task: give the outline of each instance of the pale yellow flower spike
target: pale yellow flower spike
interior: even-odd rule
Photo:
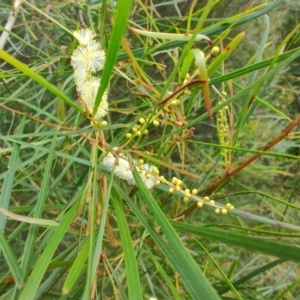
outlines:
[[[128,157],[124,154],[119,154],[116,159],[112,153],[108,153],[103,160],[103,165],[108,168],[109,172],[114,170],[114,175],[127,182],[132,185],[136,184],[133,174],[132,169],[134,168],[138,171],[145,186],[150,190],[155,184],[160,184],[159,177],[153,173],[157,173],[158,169],[154,166],[149,164],[144,164],[140,165],[139,162],[134,159],[130,158],[130,164]]]
[[[95,34],[91,29],[81,29],[73,32],[74,37],[79,40],[79,46],[74,51],[71,57],[71,64],[74,70],[74,79],[82,104],[89,114],[90,116],[93,111],[95,100],[100,84],[101,78],[93,76],[93,73],[99,71],[103,68],[106,56],[104,51],[99,43],[94,40]],[[97,111],[93,119],[95,122],[100,124],[102,119],[108,112],[107,91],[105,91]]]
[[[93,72],[101,70],[103,68],[105,60],[105,53],[102,49],[99,43],[92,41],[91,43],[87,45],[86,62],[87,66],[87,70]]]
[[[75,72],[82,73],[86,73],[87,71],[86,60],[86,56],[87,48],[82,46],[78,46],[74,51],[71,57],[71,64],[74,69]]]
[[[73,32],[73,36],[78,40],[80,45],[85,46],[86,46],[94,39],[95,35],[95,33],[90,29],[81,29]]]

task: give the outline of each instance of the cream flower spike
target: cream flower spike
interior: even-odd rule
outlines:
[[[106,56],[104,51],[99,43],[94,40],[95,34],[91,29],[81,29],[73,32],[74,37],[79,40],[79,45],[74,51],[71,57],[71,64],[74,70],[74,80],[83,106],[89,115],[90,117],[94,108],[96,95],[100,85],[101,78],[94,76],[95,72],[99,71],[103,68]],[[108,113],[107,90],[106,90],[101,100],[100,105],[95,115],[92,119],[97,123],[101,123],[101,119]]]
[[[87,82],[81,90],[81,97],[82,99],[85,103],[87,107],[89,113],[92,113],[94,106],[95,99],[98,88],[100,84],[99,81],[97,82]],[[107,91],[105,91],[100,104],[96,113],[94,117],[95,119],[96,120],[101,120],[108,112]]]
[[[119,155],[118,159],[115,158],[112,153],[108,153],[105,157],[103,161],[104,166],[108,168],[109,172],[114,170],[114,174],[118,177],[123,180],[125,180],[130,184],[134,186],[135,182],[132,171],[131,172],[131,167],[128,161],[123,154]]]
[[[86,62],[88,71],[92,71],[93,72],[101,70],[103,68],[105,60],[105,54],[104,50],[102,50],[99,43],[94,41],[93,41],[87,45],[86,50],[87,48],[86,58]]]
[[[96,36],[94,32],[90,29],[81,29],[73,32],[73,36],[78,40],[80,45],[85,46],[87,46],[94,38]]]
[[[146,174],[150,174],[153,173],[154,166],[152,165],[147,164],[143,164],[143,170],[139,170],[137,167],[137,169],[140,175],[142,180],[147,188],[150,189],[154,186],[157,180],[158,180],[157,177],[152,175],[148,177],[147,179]]]
[[[83,46],[78,46],[74,51],[71,57],[71,64],[74,69],[74,71],[80,73],[87,72],[86,64],[87,48]]]
[[[95,72],[100,70],[103,68],[105,60],[105,54],[104,50],[101,49],[100,44],[94,41],[93,40],[90,44],[85,47],[83,46],[78,46],[74,51],[71,58],[72,60],[72,68],[73,66],[75,72],[79,72],[81,73],[84,71],[91,72]]]
[[[113,171],[115,176],[116,176],[123,180],[127,181],[128,184],[132,185],[136,184],[135,180],[133,175],[132,168],[136,168],[136,169],[140,175],[143,182],[146,187],[150,189],[155,185],[159,177],[153,174],[153,170],[156,168],[153,165],[143,164],[142,169],[138,163],[134,158],[130,160],[131,164],[130,165],[129,160],[124,153],[119,154],[117,159],[112,153],[108,153],[103,160],[103,164],[109,171]]]

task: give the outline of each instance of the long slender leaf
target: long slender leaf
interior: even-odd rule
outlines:
[[[248,250],[261,252],[262,253],[275,256],[283,259],[296,261],[300,262],[300,254],[299,247],[288,244],[281,242],[272,241],[260,238],[253,237],[227,231],[204,227],[200,227],[188,224],[185,224],[177,222],[171,222],[172,225],[178,230],[198,235],[204,237],[216,240],[223,243],[230,245],[234,245]]]
[[[142,300],[143,298],[142,290],[136,257],[132,243],[132,239],[130,235],[130,231],[128,227],[127,221],[125,216],[120,198],[117,193],[113,189],[112,194],[112,199],[116,214],[119,231],[121,239],[124,256],[126,272],[126,276],[128,288],[128,298],[134,300]]]
[[[161,275],[165,281],[165,284],[167,284],[169,288],[172,293],[172,298],[177,300],[181,300],[182,299],[180,295],[170,278],[170,277],[164,269],[163,267],[153,254],[152,254],[150,249],[146,249],[149,251],[147,251],[149,256],[154,263],[158,271]]]
[[[258,83],[263,82],[273,75],[275,74],[281,69],[289,64],[300,56],[300,48],[298,48],[293,54],[288,57],[283,61],[279,63],[271,70],[267,73],[263,75],[253,83],[246,87],[241,91],[237,93],[232,97],[225,101],[220,104],[216,105],[213,109],[213,112],[217,112],[221,107],[228,105],[233,102],[240,98],[242,96],[248,91],[252,89]],[[207,114],[204,114],[196,118],[189,123],[189,127],[190,126],[197,124],[208,116]],[[181,128],[188,127],[187,125],[186,125]],[[175,131],[174,130],[173,135]]]
[[[45,79],[30,68],[6,52],[2,50],[0,50],[0,58],[1,58],[22,72],[26,75],[34,80],[42,86],[43,86],[52,93],[62,100],[67,104],[76,109],[77,111],[82,112],[82,108],[70,99],[63,93],[56,88],[56,87],[51,84]]]
[[[49,150],[47,162],[46,166],[44,170],[43,178],[39,194],[35,208],[33,214],[33,218],[41,218],[43,211],[43,207],[45,203],[50,181],[51,171],[53,164],[54,153],[56,145],[56,137],[54,137],[51,146]],[[23,257],[21,265],[26,274],[32,266],[35,260],[32,260],[32,256],[37,238],[38,230],[38,226],[33,223],[30,227],[25,245]],[[26,276],[25,280],[28,277]]]
[[[261,275],[261,273],[267,271],[276,266],[286,261],[287,260],[282,259],[278,259],[278,260],[273,261],[263,266],[258,268],[252,272],[251,272],[245,276],[238,280],[233,282],[233,285],[236,287],[242,284],[243,283],[245,283],[256,276]],[[218,293],[221,295],[225,293],[230,290],[230,287],[228,286],[225,287],[220,289],[219,288]]]
[[[20,295],[19,299],[26,300],[31,300],[35,299],[35,294],[37,290],[50,263],[52,257],[57,249],[58,246],[61,242],[63,237],[70,225],[77,212],[78,202],[72,206],[64,216],[59,226],[55,230],[53,235],[50,239],[44,251],[39,258]]]
[[[267,67],[273,62],[274,58],[274,57],[267,59],[260,62],[256,63],[250,65],[223,75],[215,77],[211,79],[210,84],[216,84],[228,81],[229,80],[245,75],[263,68]],[[298,51],[299,51],[299,47],[292,50],[283,53],[283,54],[279,55],[276,61],[276,62],[280,62],[286,59]]]
[[[234,28],[249,22],[272,11],[277,7],[281,5],[285,0],[277,0],[266,6],[266,7],[242,17],[237,21],[238,17],[236,17],[232,20],[228,22],[227,20],[222,22],[221,24],[215,24],[212,28],[202,30],[198,33],[211,37],[219,33],[224,31],[230,27]],[[163,51],[174,48],[184,45],[185,42],[179,41],[173,41],[162,45],[155,50],[158,52]],[[135,57],[141,57],[149,53],[145,53],[145,48],[140,48],[132,51]],[[125,53],[123,53],[118,56],[118,61],[122,61],[128,59],[128,55]]]
[[[65,281],[62,289],[62,293],[64,294],[68,294],[73,287],[76,282],[79,278],[82,273],[82,270],[85,263],[87,259],[89,251],[89,240],[87,239],[84,243],[84,244],[80,250],[80,251],[71,267],[68,275]]]
[[[155,218],[156,222],[160,225],[163,232],[171,247],[169,250],[170,252],[175,254],[177,258],[180,262],[182,267],[180,270],[177,270],[183,278],[184,283],[193,299],[198,299],[199,295],[205,299],[220,299],[217,295],[207,279],[183,244],[179,237],[167,218],[165,216],[152,196],[145,186],[138,174],[134,171],[134,176],[140,191],[143,201],[145,201],[151,210]]]
[[[88,208],[88,224],[87,235],[89,235],[89,249],[87,269],[87,276],[85,283],[85,288],[84,293],[82,297],[85,300],[91,299],[92,287],[93,283],[95,279],[95,275],[93,272],[94,269],[93,262],[94,264],[93,257],[95,249],[95,236],[97,228],[96,222],[96,218],[97,202],[99,197],[98,194],[99,192],[98,185],[97,166],[98,150],[97,146],[99,142],[99,134],[96,134],[96,141],[94,145],[91,150],[91,155],[92,167],[90,170],[87,184],[87,188]]]
[[[222,269],[218,264],[211,254],[209,252],[203,245],[200,241],[195,240],[198,245],[203,249],[205,253],[213,263],[221,275],[223,279],[226,283],[230,289],[236,296],[236,298],[242,300],[241,296],[240,295],[237,290],[236,290],[234,286],[229,279],[222,270]]]
[[[1,207],[6,210],[8,209],[11,196],[12,188],[14,180],[16,169],[17,171],[17,164],[19,160],[19,156],[20,146],[18,143],[15,143],[13,147],[11,156],[9,162],[8,166],[8,170],[5,177],[4,178],[0,199],[0,207]],[[0,232],[4,232],[6,221],[6,217],[4,214],[0,214]],[[22,134],[24,130],[26,119],[26,117],[23,117],[18,129],[18,134]]]
[[[16,283],[16,285],[19,289],[23,287],[24,284],[23,273],[20,267],[16,257],[14,254],[13,250],[10,246],[6,240],[4,235],[2,231],[0,229],[0,246],[1,252],[2,252],[6,262],[8,265],[12,275]]]
[[[96,113],[101,101],[103,95],[109,83],[111,75],[115,66],[122,38],[125,31],[132,4],[132,0],[127,0],[125,1],[117,1],[117,7],[116,14],[114,20],[113,28],[112,33],[110,38],[110,42],[101,79],[101,83],[95,100],[95,104],[94,108],[93,113]]]
[[[181,274],[185,268],[177,254],[172,249],[172,245],[164,240],[155,229],[153,224],[146,218],[144,213],[140,209],[124,191],[124,190],[115,183],[114,186],[117,190],[120,195],[124,198],[134,213],[138,218],[145,228],[149,233],[157,245],[176,271]],[[196,300],[196,294],[192,291],[188,289],[189,294],[192,295]],[[202,296],[202,290],[201,293],[197,296]],[[187,268],[185,272],[188,272]]]

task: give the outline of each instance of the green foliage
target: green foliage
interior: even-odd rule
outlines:
[[[1,19],[0,120],[0,264],[0,299],[176,299],[294,299],[299,293],[299,210],[299,148],[297,127],[300,122],[297,105],[299,87],[297,66],[300,57],[298,13],[294,11],[287,12],[282,1],[260,1],[245,7],[230,6],[234,1],[208,0],[206,4],[171,1],[149,3],[142,1],[104,1],[81,2],[36,2],[36,6],[24,1],[15,9],[8,3],[0,3],[2,15],[7,17],[7,24]],[[89,77],[102,79],[94,101],[94,111],[87,111],[81,95],[77,95],[70,58],[78,43],[72,33],[79,28],[92,28],[106,53],[105,67]],[[108,87],[109,114],[100,122],[95,122],[94,117]]]

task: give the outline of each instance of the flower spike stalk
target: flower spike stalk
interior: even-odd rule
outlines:
[[[215,213],[221,215],[226,215],[228,211],[234,211],[234,206],[229,203],[225,205],[219,204],[207,197],[201,197],[197,196],[197,189],[184,189],[183,185],[183,181],[175,177],[173,177],[171,181],[166,180],[164,176],[160,176],[159,169],[151,164],[145,163],[143,159],[138,160],[133,158],[128,154],[120,153],[121,148],[114,147],[111,152],[106,153],[102,163],[109,171],[114,173],[115,176],[125,181],[130,185],[135,185],[136,183],[133,173],[134,168],[138,172],[146,188],[150,189],[156,186],[170,194],[176,194],[179,196],[183,196],[183,200],[185,203],[191,201],[196,202],[197,208],[202,208],[204,205],[209,206],[215,209]]]
[[[94,76],[95,72],[102,70],[105,60],[105,52],[97,41],[94,40],[95,34],[91,29],[81,29],[73,32],[73,36],[78,40],[79,44],[78,46],[74,51],[71,57],[71,64],[74,70],[74,79],[78,93],[79,93],[82,105],[89,115],[91,117],[94,106],[96,97],[100,84],[100,77]],[[92,118],[95,122],[100,124],[102,119],[108,113],[107,91],[105,91],[99,107],[94,117]]]

